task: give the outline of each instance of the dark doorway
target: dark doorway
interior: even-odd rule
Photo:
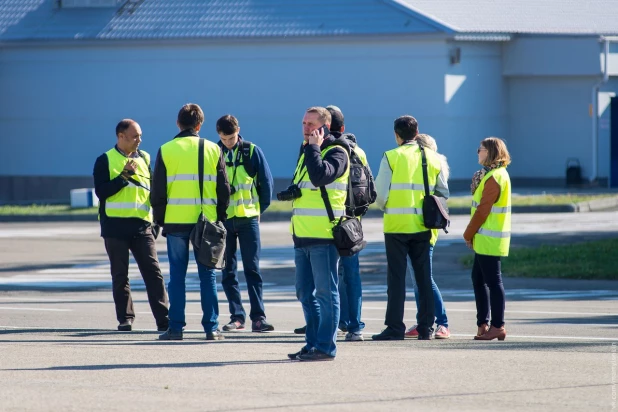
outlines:
[[[611,106],[611,114],[609,122],[609,132],[610,130],[609,141],[610,150],[609,159],[609,181],[610,187],[618,187],[618,97],[612,97]]]

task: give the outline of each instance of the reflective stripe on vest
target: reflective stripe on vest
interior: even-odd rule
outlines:
[[[328,214],[319,188],[315,188],[311,183],[306,169],[303,165],[304,161],[304,153],[300,158],[296,168],[297,171],[294,183],[299,186],[302,194],[300,198],[293,200],[293,209],[290,230],[296,237],[303,238],[310,238],[333,239],[332,230],[336,222],[329,220]],[[349,157],[348,159],[348,166],[342,176],[341,176],[332,183],[325,187],[335,218],[337,218],[345,214],[345,203],[347,195],[347,187],[349,172]],[[327,152],[336,148],[343,151],[343,148],[336,146],[329,146],[321,152],[322,158],[324,158]]]
[[[260,212],[259,196],[254,181],[257,175],[251,178],[242,164],[242,156],[240,152],[241,143],[239,142],[233,152],[231,152],[234,166],[229,166],[229,157],[227,157],[226,168],[230,186],[234,187],[235,191],[230,197],[230,201],[227,211],[227,218],[238,217],[250,217],[259,216]],[[253,156],[255,145],[251,144],[250,149],[250,158]],[[231,155],[228,150],[226,156]]]
[[[347,183],[336,183],[336,182],[325,186],[326,190],[331,189],[342,190],[347,191],[348,187]],[[303,181],[298,183],[298,187],[302,189],[306,189],[316,190],[320,189],[316,187],[309,181]]]
[[[216,190],[216,184],[217,166],[219,162],[220,154],[219,146],[212,142],[204,140],[204,165],[203,198],[200,202],[198,157],[199,137],[195,136],[187,136],[185,137],[178,137],[168,142],[161,147],[161,156],[166,168],[167,176],[167,194],[168,200],[165,215],[165,223],[172,224],[191,224],[196,223],[201,210],[209,221],[217,221],[216,202],[217,197]]]
[[[152,223],[152,216],[149,195],[149,191],[131,182],[127,186],[123,187],[120,191],[106,199],[104,203],[105,213],[108,217],[119,218],[138,218]],[[149,167],[150,157],[147,152],[141,151],[143,158],[141,156],[130,159],[137,165],[136,174],[131,178],[147,188],[151,187],[149,179],[150,175]],[[128,159],[126,156],[121,153],[115,148],[106,152],[109,166],[109,174],[110,180],[115,178],[121,174]]]
[[[384,217],[384,233],[400,233],[409,234],[423,232],[428,230],[423,223],[422,207],[425,194],[420,150],[416,142],[402,145],[385,153],[391,169],[392,174]],[[436,153],[430,150],[425,150],[427,162],[429,193],[433,193],[441,167],[441,163]]]
[[[506,207],[498,207],[494,206],[491,208],[491,212],[494,213],[511,213],[511,208],[510,206]],[[472,207],[477,208],[478,208],[479,205],[480,204],[473,200],[472,203]]]
[[[487,218],[475,235],[473,241],[473,245],[475,252],[482,255],[499,256],[508,256],[510,244],[511,230],[511,190],[510,179],[505,167],[502,167],[488,171],[482,179],[473,196],[471,214],[473,217],[481,200],[486,181],[492,176],[500,187],[500,196],[493,206]]]
[[[176,181],[193,181],[198,182],[199,180],[199,175],[197,174],[178,174],[174,175],[168,175],[167,180],[168,183]],[[216,175],[204,175],[203,178],[204,181],[216,182]]]

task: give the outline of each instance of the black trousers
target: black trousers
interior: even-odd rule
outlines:
[[[105,247],[110,261],[113,291],[117,319],[121,323],[127,320],[133,320],[135,315],[128,274],[129,268],[129,250],[133,254],[144,281],[150,306],[158,327],[162,328],[168,326],[168,299],[162,274],[160,269],[153,235],[149,233],[125,239],[115,238],[104,238]]]
[[[434,315],[434,299],[431,284],[430,249],[431,231],[412,234],[385,234],[385,241],[387,264],[387,307],[385,325],[396,333],[401,335],[405,334],[404,311],[406,292],[406,280],[407,256],[410,256],[417,286],[419,291],[418,332],[422,335],[428,335],[433,331]]]
[[[505,294],[501,274],[501,261],[499,256],[494,256],[475,254],[474,262],[472,272],[472,281],[474,290],[477,312],[477,326],[484,324],[490,324],[490,310],[491,312],[491,325],[497,328],[501,328],[504,324],[505,302]]]

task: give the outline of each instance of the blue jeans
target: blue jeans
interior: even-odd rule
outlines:
[[[348,332],[360,332],[366,325],[360,320],[362,307],[362,287],[360,275],[359,255],[358,253],[352,256],[341,256],[339,264],[339,290],[341,306],[340,315],[339,326],[346,328]]]
[[[222,272],[222,285],[229,303],[229,309],[232,321],[238,321],[245,324],[246,313],[243,307],[237,273],[237,240],[240,247],[241,255],[251,308],[250,317],[253,322],[266,319],[264,311],[263,294],[262,296],[263,282],[259,269],[259,260],[261,247],[258,217],[244,218],[233,217],[224,223],[227,230],[226,247],[226,265]]]
[[[296,295],[302,305],[307,327],[305,336],[306,342],[305,350],[313,348],[331,356],[336,356],[336,343],[340,306],[338,290],[338,281],[337,268],[339,256],[336,247],[332,244],[326,244],[299,248],[295,248],[296,280]]]
[[[434,247],[430,246],[429,252],[430,260],[430,264],[431,286],[433,291],[436,320],[436,324],[439,326],[444,326],[448,328],[448,321],[442,296],[434,280],[432,271],[433,267],[433,251]],[[411,277],[414,285],[415,301],[417,309],[417,317],[419,312],[419,301],[418,297],[419,293],[415,280],[410,259],[408,258],[407,272]],[[418,324],[418,317],[417,322]]]
[[[167,250],[170,268],[170,278],[168,286],[169,304],[169,328],[174,331],[181,331],[186,324],[185,319],[186,294],[185,281],[189,258],[189,238],[190,232],[177,232],[175,233],[167,233]],[[217,331],[219,310],[216,283],[216,276],[214,270],[206,267],[198,262],[197,264],[200,281],[200,289],[201,307],[203,312],[202,323],[205,332]]]

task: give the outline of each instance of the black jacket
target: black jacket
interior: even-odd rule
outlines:
[[[105,212],[105,204],[107,199],[116,194],[129,184],[119,175],[110,180],[109,163],[107,155],[105,153],[96,159],[93,171],[94,184],[95,192],[99,200],[99,209],[101,232],[101,236],[105,238],[117,238],[124,239],[142,235],[149,234],[151,225],[150,222],[137,218],[126,218],[108,217]],[[119,151],[124,157],[126,155]]]
[[[332,183],[344,174],[348,166],[348,156],[344,149],[340,146],[329,150],[322,159],[321,151],[335,143],[335,137],[329,134],[324,140],[321,146],[306,144],[303,148],[305,156],[304,163],[307,168],[307,174],[312,184],[317,187],[324,186]],[[333,243],[333,239],[305,238],[299,238],[293,235],[294,244],[296,248],[302,247],[306,247],[319,244],[328,244]]]
[[[161,150],[159,149],[156,160],[153,181],[150,198],[153,211],[154,222],[162,226],[164,235],[167,233],[188,232],[192,230],[195,224],[168,224],[166,225],[164,221],[167,203],[167,171],[161,155]],[[224,222],[226,219],[226,213],[230,198],[230,188],[226,172],[225,161],[221,152],[220,153],[219,160],[216,168],[217,172],[216,183],[217,205],[217,220]],[[192,130],[184,130],[178,134],[175,138],[181,138],[189,136],[200,136]],[[197,152],[196,154],[196,164],[197,162]]]

